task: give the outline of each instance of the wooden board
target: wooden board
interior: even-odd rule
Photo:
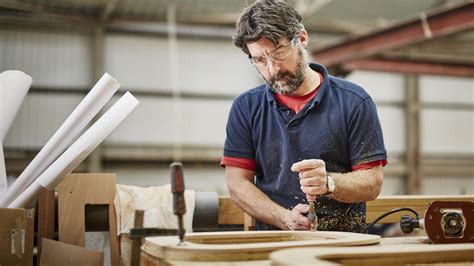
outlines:
[[[466,244],[422,245],[413,243],[410,245],[404,244],[380,245],[368,246],[364,247],[336,248],[300,248],[280,250],[270,254],[271,265],[335,265],[339,264],[346,265],[400,265],[421,263],[425,264],[442,263],[469,263],[471,266],[474,261],[474,244]]]
[[[34,209],[3,208],[0,208],[0,265],[33,265],[33,248],[34,226]]]
[[[420,217],[424,217],[424,213],[428,207],[430,202],[437,201],[470,201],[474,202],[474,195],[456,196],[430,195],[422,195],[424,196],[416,195],[411,196],[403,195],[398,196],[386,196],[380,197],[374,201],[367,202],[366,221],[369,223],[382,214],[396,208],[404,207],[408,207],[413,209],[419,213]],[[399,212],[395,215],[391,215],[385,218],[378,223],[399,223],[402,215],[408,214],[412,216],[414,215],[410,212],[406,212]]]
[[[115,174],[69,174],[58,186],[58,222],[59,240],[62,242],[84,247],[85,245],[85,207],[87,204],[100,205],[104,204],[108,206],[110,247],[111,261],[112,265],[120,265],[119,247],[117,233],[117,226],[115,210],[113,203],[115,197],[116,187],[116,178]]]
[[[45,238],[50,239],[54,239],[55,227],[55,213],[56,209],[55,202],[55,190],[48,191],[50,190],[45,190],[41,195],[38,200],[38,204],[37,211],[38,215],[37,220],[38,229],[37,230],[38,235],[37,238],[40,239]],[[41,253],[42,241],[38,241],[37,248],[38,256],[38,262],[42,258],[40,257]]]
[[[284,231],[258,231],[256,232],[227,232],[205,233],[193,233],[185,235],[185,245],[177,246],[179,241],[177,236],[151,237],[146,238],[141,250],[146,254],[156,259],[156,263],[160,262],[183,261],[237,261],[260,260],[268,259],[269,253],[276,250],[293,247],[318,246],[344,246],[369,245],[379,243],[380,236],[340,232],[334,232]]]
[[[82,247],[43,238],[42,245],[42,249],[40,266],[57,266],[70,265],[99,266],[103,266],[104,255],[103,253],[87,249]]]
[[[238,224],[236,225],[244,224],[244,211],[227,196],[222,196],[220,197],[219,198],[219,213],[218,224]]]

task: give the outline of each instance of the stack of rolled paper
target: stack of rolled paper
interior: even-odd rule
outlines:
[[[131,93],[127,92],[94,123],[81,135],[86,127],[110,99],[120,86],[118,82],[106,72],[42,148],[36,156],[7,191],[0,195],[0,207],[20,208],[29,206],[45,190],[52,190],[64,177],[78,166],[130,113],[137,106],[138,101]]]

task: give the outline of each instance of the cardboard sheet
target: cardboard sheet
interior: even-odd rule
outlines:
[[[74,142],[90,122],[110,99],[121,85],[109,74],[105,73],[101,78],[58,129],[8,190],[4,197],[0,197],[0,207],[6,207],[12,202],[31,184],[37,179],[46,168]]]
[[[127,92],[81,136],[52,164],[21,194],[7,207],[14,208],[20,208],[26,206],[34,200],[39,197],[40,187],[50,190],[55,188],[60,181],[70,172],[76,168],[128,115],[137,105],[139,102],[131,93]]]

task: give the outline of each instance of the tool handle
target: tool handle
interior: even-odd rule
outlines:
[[[181,163],[174,162],[170,165],[171,177],[171,188],[173,195],[173,210],[175,215],[183,215],[186,213],[186,209],[184,195],[185,188],[184,181],[183,171],[183,167]]]

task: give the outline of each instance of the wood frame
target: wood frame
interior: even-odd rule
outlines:
[[[474,262],[474,245],[470,244],[430,245],[417,245],[404,243],[396,245],[376,245],[372,246],[343,248],[339,247],[327,248],[298,248],[282,250],[274,252],[270,255],[271,265],[335,265],[335,263],[345,265],[398,265],[415,264],[430,265],[433,263],[439,264],[460,263],[463,265],[471,265],[470,263]]]
[[[92,173],[90,174],[70,174],[66,176],[58,186],[58,225],[59,241],[70,244],[83,247],[85,246],[85,207],[87,204],[104,205],[108,205],[108,216],[111,265],[120,265],[119,243],[117,235],[117,224],[115,210],[113,201],[116,193],[116,174]]]
[[[324,247],[372,245],[380,243],[380,236],[365,234],[359,234],[346,232],[308,231],[251,231],[241,232],[217,232],[191,233],[186,235],[184,245],[177,245],[179,239],[175,236],[147,237],[142,248],[142,254],[150,255],[145,259],[152,262],[144,265],[161,265],[161,263],[172,265],[179,262],[184,263],[197,262],[238,261],[261,260],[268,259],[269,254],[274,251],[287,248],[310,247]]]

